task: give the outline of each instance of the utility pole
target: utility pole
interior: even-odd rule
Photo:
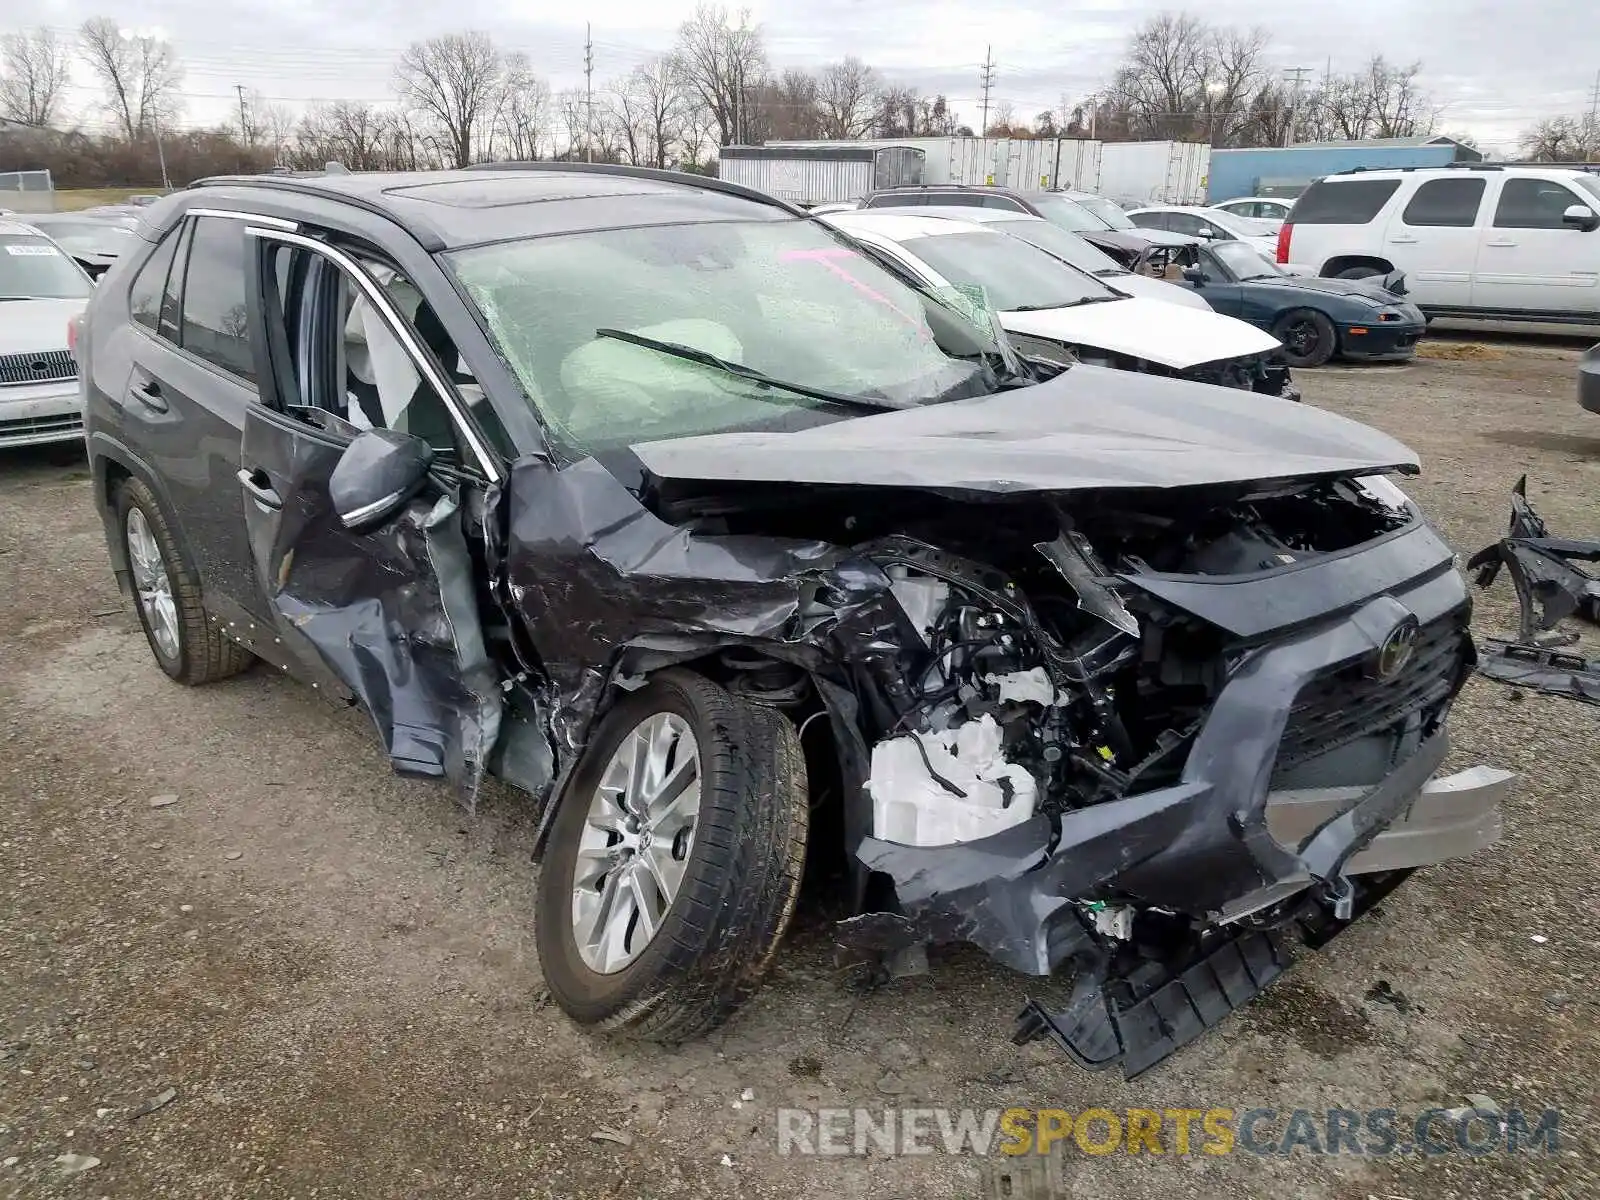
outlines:
[[[1287,146],[1293,143],[1295,122],[1298,114],[1299,98],[1304,79],[1308,75],[1314,73],[1314,68],[1302,67],[1284,69],[1283,74],[1285,78],[1293,77],[1289,110],[1289,118],[1286,124],[1282,145]]]
[[[980,137],[987,136],[988,120],[988,114],[990,106],[990,97],[994,80],[994,64],[992,60],[992,46],[986,46],[986,56],[983,64],[981,80],[982,96],[982,112],[979,133]]]
[[[241,140],[247,147],[252,143],[246,117],[246,104],[243,85],[235,83],[235,87],[238,95],[241,127]]]
[[[1600,116],[1600,71],[1597,71],[1591,99],[1591,104],[1589,112],[1589,120],[1592,125]]]
[[[586,21],[585,62],[586,90],[586,161],[592,163],[593,158],[594,115],[592,85],[593,59],[592,26]]]

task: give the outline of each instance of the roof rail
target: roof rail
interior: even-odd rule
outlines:
[[[1381,171],[1406,172],[1442,170],[1488,171],[1503,171],[1506,166],[1528,166],[1534,164],[1472,162],[1453,162],[1437,165],[1388,167],[1382,166],[1358,166],[1330,173],[1330,175],[1347,175]]]
[[[539,160],[477,163],[464,169],[471,171],[547,171],[559,173],[590,173],[652,180],[724,193],[776,207],[800,216],[808,216],[805,210],[789,202],[762,191],[716,177],[665,169],[617,164]]]

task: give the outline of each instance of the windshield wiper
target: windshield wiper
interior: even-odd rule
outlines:
[[[611,328],[597,328],[596,338],[612,338],[716,369],[751,382],[842,405],[873,411],[894,410],[897,406],[862,397],[780,380],[745,365],[728,361],[707,352],[682,344],[654,339]]]
[[[1103,296],[1093,296],[1083,297],[1075,300],[1056,303],[1018,306],[1007,311],[1015,312],[1031,312],[1055,310],[1100,303],[1118,301],[1129,297],[1122,294]]]

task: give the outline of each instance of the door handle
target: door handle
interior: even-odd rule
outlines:
[[[163,395],[159,381],[153,378],[146,378],[133,388],[133,395],[140,403],[156,412],[163,413],[169,411],[169,404]]]
[[[241,468],[237,473],[237,478],[247,493],[258,503],[269,509],[278,510],[282,508],[283,499],[269,483],[264,471]]]
[[[1517,244],[1515,241],[1503,240],[1493,241],[1485,242],[1484,245],[1491,248],[1515,248]]]
[[[1390,238],[1391,244],[1415,244],[1418,240],[1415,236],[1402,235]]]

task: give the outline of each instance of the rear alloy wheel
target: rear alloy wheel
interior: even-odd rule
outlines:
[[[199,582],[185,565],[172,530],[154,494],[142,480],[128,478],[119,485],[114,498],[130,572],[135,608],[156,663],[174,680],[191,685],[207,683],[238,673],[253,661],[253,654],[223,636],[201,605]]]
[[[678,1043],[716,1027],[754,993],[792,914],[803,868],[808,816],[806,767],[795,730],[781,712],[736,698],[709,680],[684,670],[669,670],[626,698],[600,723],[573,775],[553,825],[538,884],[536,942],[547,986],[556,1002],[578,1022],[660,1042]]]
[[[1272,333],[1282,344],[1285,358],[1291,367],[1315,367],[1324,365],[1338,349],[1337,333],[1331,321],[1323,313],[1309,309],[1297,309],[1285,314],[1275,323]]]

